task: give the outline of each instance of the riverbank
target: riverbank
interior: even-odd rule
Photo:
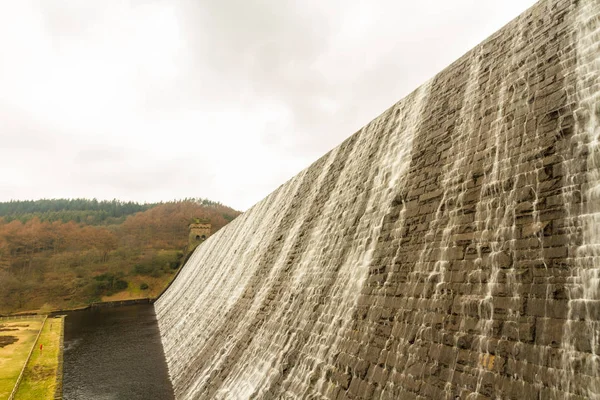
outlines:
[[[29,311],[12,314],[0,314],[0,318],[19,318],[38,317],[46,315],[55,316],[77,311],[82,311],[97,308],[106,308],[140,304],[153,304],[158,298],[151,298],[147,297],[145,298],[141,298],[125,300],[109,301],[97,302],[84,306],[69,308],[59,309],[43,312],[38,310],[34,311]]]
[[[34,316],[25,318],[20,317],[11,319],[4,318],[0,320],[0,399],[7,399],[11,395],[23,368],[34,345],[43,323],[43,318]]]
[[[186,253],[180,261],[178,268],[171,276],[169,280],[160,287],[158,285],[158,280],[153,278],[147,277],[146,281],[150,281],[155,289],[145,292],[132,287],[129,288],[112,296],[103,297],[101,301],[95,302],[85,305],[78,305],[74,307],[52,308],[52,306],[42,308],[42,309],[22,311],[4,314],[0,312],[0,318],[13,317],[21,317],[43,315],[58,315],[69,312],[87,310],[95,308],[125,306],[131,305],[153,303],[161,297],[169,288],[176,279],[186,263],[193,253],[193,250]]]
[[[94,302],[87,305],[83,305],[72,307],[53,309],[46,309],[22,311],[16,313],[4,314],[0,313],[0,318],[25,317],[31,317],[43,315],[58,315],[70,312],[87,310],[96,308],[115,307],[142,304],[150,304],[155,302],[167,290],[178,275],[182,268],[180,267],[173,275],[171,280],[164,285],[164,287],[153,296],[128,298],[126,295],[125,298],[119,298],[119,296],[113,296],[114,300],[104,299],[98,302]],[[188,254],[184,260],[188,260],[189,256]]]
[[[64,328],[64,318],[60,317],[52,317],[47,319],[35,344],[33,352],[25,368],[23,378],[17,389],[15,400],[23,400],[34,399],[39,400],[51,400],[55,398],[56,387],[62,383],[62,367],[61,363],[62,357],[62,344]]]

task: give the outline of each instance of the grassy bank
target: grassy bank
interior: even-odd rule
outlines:
[[[33,399],[40,400],[53,399],[57,382],[57,378],[62,379],[62,377],[57,377],[61,349],[60,346],[63,329],[63,318],[48,318],[36,343],[34,351],[26,367],[23,379],[19,387],[15,397],[16,400],[26,400]],[[44,348],[40,351],[40,345]]]
[[[0,320],[0,343],[4,343],[4,347],[0,347],[0,399],[7,399],[10,395],[37,336],[41,327],[43,319],[39,318],[32,318],[29,319]],[[9,341],[13,342],[10,344],[5,344]]]

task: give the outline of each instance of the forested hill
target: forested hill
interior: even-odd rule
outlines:
[[[60,221],[64,222],[73,221],[97,225],[123,222],[127,216],[155,207],[165,203],[147,203],[141,204],[134,202],[126,202],[115,199],[111,200],[102,200],[77,198],[79,199],[48,199],[0,202],[0,217],[9,222],[15,219],[25,222],[36,217],[43,221]],[[219,207],[225,209],[224,216],[228,218],[233,210],[218,203],[207,199],[195,198],[189,198],[176,202],[187,202],[205,206]]]
[[[219,203],[203,199],[188,199],[164,203],[142,204],[115,200],[103,201],[84,199],[52,199],[31,201],[13,201],[0,203],[0,313],[47,309],[73,308],[98,301],[156,296],[173,277],[187,251],[188,225],[197,218],[211,223],[213,234],[241,213]]]

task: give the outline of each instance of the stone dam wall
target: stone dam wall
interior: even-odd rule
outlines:
[[[543,0],[413,92],[199,246],[168,291],[155,303],[163,344],[177,399],[600,399],[600,0]]]

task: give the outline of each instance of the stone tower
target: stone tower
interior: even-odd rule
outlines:
[[[211,224],[196,218],[193,223],[189,224],[189,246],[193,247],[197,245],[207,239],[211,234]]]

